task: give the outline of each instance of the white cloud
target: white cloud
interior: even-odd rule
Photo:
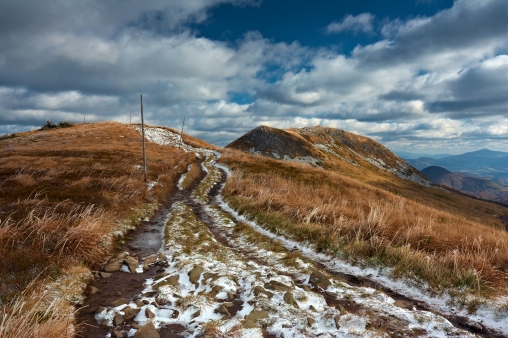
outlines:
[[[339,22],[333,22],[327,26],[327,33],[339,33],[345,31],[372,33],[374,29],[373,26],[373,21],[375,17],[369,13],[362,13],[356,16],[351,15],[347,15]]]

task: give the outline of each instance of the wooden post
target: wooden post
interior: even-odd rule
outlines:
[[[181,138],[179,147],[180,149],[183,145],[183,130],[184,128],[185,116],[182,123],[181,136]]]
[[[129,106],[130,121],[129,124],[131,125],[132,124],[132,120],[131,107]]]
[[[146,183],[147,179],[146,158],[145,147],[145,140],[144,125],[143,106],[142,95],[140,95],[141,105],[141,113],[142,139],[143,158],[144,174],[144,180]]]

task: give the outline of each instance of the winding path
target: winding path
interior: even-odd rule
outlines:
[[[156,216],[133,234],[133,240],[124,247],[129,255],[147,263],[142,273],[130,274],[126,268],[105,278],[98,272],[90,287],[98,289],[86,299],[87,307],[80,313],[80,320],[84,323],[82,335],[86,337],[125,336],[138,336],[149,327],[161,336],[182,337],[210,336],[255,337],[361,337],[378,336],[401,337],[446,337],[499,336],[496,332],[457,316],[444,316],[425,303],[406,297],[367,278],[343,273],[320,262],[320,256],[313,256],[302,246],[270,232],[236,214],[222,199],[220,194],[228,175],[228,170],[214,161],[221,155],[217,152],[185,146],[186,151],[199,153],[201,173],[188,189],[176,187]],[[148,140],[171,145],[179,142],[177,135],[162,129],[147,130]]]

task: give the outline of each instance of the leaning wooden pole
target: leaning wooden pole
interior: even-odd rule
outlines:
[[[143,106],[142,95],[140,95],[141,103],[141,120],[142,140],[143,157],[144,175],[144,180],[146,183],[147,179],[147,174],[146,161],[145,142],[144,122],[143,110]]]

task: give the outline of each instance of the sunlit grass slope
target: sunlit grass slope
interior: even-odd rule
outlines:
[[[246,154],[235,150],[226,150],[220,160],[233,170],[233,174],[228,180],[224,190],[227,201],[242,213],[252,216],[274,231],[281,231],[301,241],[311,241],[319,250],[336,254],[357,264],[392,267],[394,276],[408,277],[422,284],[426,283],[436,291],[472,292],[476,295],[491,296],[506,292],[508,265],[508,234],[502,229],[499,220],[491,214],[508,214],[508,209],[488,203],[470,199],[432,187],[424,187],[410,181],[398,178],[386,172],[363,169],[363,177],[354,172],[348,176],[344,169],[348,164],[339,164],[342,169],[338,174],[331,165],[328,170]],[[353,166],[355,171],[361,171],[359,167]]]

